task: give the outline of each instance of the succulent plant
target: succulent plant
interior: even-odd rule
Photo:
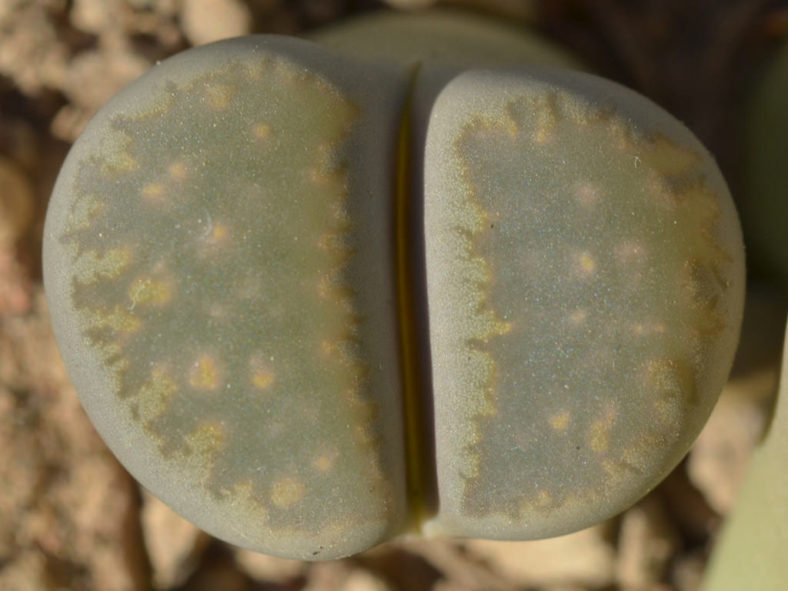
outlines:
[[[256,36],[191,49],[158,65],[101,109],[71,150],[55,186],[45,227],[44,268],[54,330],[73,382],[91,419],[116,455],[145,486],[200,527],[233,543],[280,556],[319,560],[348,555],[399,535],[441,535],[528,539],[566,533],[616,514],[648,491],[678,462],[703,424],[728,374],[738,334],[745,281],[739,224],[726,186],[709,154],[685,128],[649,101],[613,83],[579,72],[538,69],[411,68],[409,61],[363,60],[298,39]]]

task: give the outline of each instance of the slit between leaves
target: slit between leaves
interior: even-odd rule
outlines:
[[[408,533],[421,533],[423,523],[435,513],[436,503],[435,449],[433,431],[433,414],[429,375],[429,350],[424,266],[423,205],[422,185],[415,182],[421,175],[417,162],[420,152],[414,140],[413,125],[413,100],[416,80],[421,66],[417,64],[413,69],[398,132],[396,155],[395,204],[395,224],[398,316],[399,320],[401,372],[403,379],[403,408],[407,498],[409,517],[405,528]]]

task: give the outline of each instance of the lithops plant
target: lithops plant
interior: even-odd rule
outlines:
[[[182,53],[158,65],[110,102],[90,124],[71,151],[56,184],[46,222],[44,252],[45,281],[55,332],[70,374],[88,413],[113,451],[140,481],[180,513],[224,540],[271,554],[311,560],[345,556],[401,535],[442,535],[526,539],[566,533],[611,516],[649,490],[683,455],[707,416],[730,367],[741,315],[744,275],[738,221],[723,180],[709,155],[685,128],[643,97],[589,74],[527,69],[415,70],[389,61],[359,60],[302,40],[259,36],[226,41]]]
[[[474,71],[459,75],[444,88],[433,107],[427,136],[424,184],[426,259],[440,508],[430,528],[456,535],[505,537],[557,535],[594,522],[600,514],[611,515],[657,483],[680,459],[705,421],[726,378],[736,341],[742,303],[743,270],[739,228],[723,182],[700,145],[680,124],[632,92],[585,74],[564,72],[537,73]]]

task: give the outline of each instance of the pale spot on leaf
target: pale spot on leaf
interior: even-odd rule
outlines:
[[[174,161],[168,168],[168,173],[170,177],[174,180],[179,181],[183,181],[187,176],[188,171],[186,166],[184,162],[180,161]]]
[[[549,420],[551,427],[557,431],[561,431],[562,432],[566,430],[569,424],[570,420],[570,413],[565,410],[557,413],[551,416]]]
[[[226,109],[229,105],[236,91],[232,86],[220,84],[216,84],[208,87],[206,90],[206,100],[211,109],[218,111]]]
[[[645,248],[641,243],[633,241],[627,241],[617,244],[614,248],[614,258],[617,263],[623,265],[644,262],[645,260]]]
[[[541,489],[537,494],[536,503],[535,501],[536,506],[540,508],[544,508],[552,504],[553,500],[551,493],[545,489]]]
[[[596,262],[590,253],[583,251],[576,256],[575,264],[576,272],[581,278],[587,278],[591,276],[596,269]]]
[[[193,452],[201,456],[209,456],[215,454],[225,437],[224,429],[221,425],[214,423],[206,423],[199,426],[186,435],[186,442]]]
[[[698,167],[702,158],[696,151],[678,144],[662,134],[657,134],[647,143],[642,146],[647,149],[644,157],[652,168],[656,169],[660,174],[669,176],[685,173]]]
[[[268,137],[271,133],[271,129],[269,125],[265,123],[258,123],[253,126],[253,135],[258,139],[263,139]]]
[[[165,190],[164,186],[160,183],[152,183],[144,186],[141,191],[141,194],[144,199],[149,201],[158,202],[163,201]]]
[[[603,416],[592,423],[588,435],[588,441],[591,448],[595,453],[600,454],[607,452],[609,448],[611,429],[615,419],[615,412],[611,410],[606,412]]]
[[[213,357],[207,354],[203,354],[194,362],[189,371],[189,384],[194,388],[200,390],[216,390],[220,385],[220,374],[217,362]]]
[[[327,472],[334,466],[339,455],[337,450],[333,449],[322,452],[313,462],[313,466],[320,472]]]
[[[277,507],[283,509],[288,508],[302,500],[305,494],[305,486],[301,481],[295,478],[287,477],[278,480],[272,484],[270,495],[272,503]]]
[[[262,390],[267,389],[274,383],[275,379],[275,375],[271,371],[265,370],[258,370],[253,374],[252,378],[252,382],[255,388]]]
[[[123,151],[116,152],[111,152],[106,155],[106,159],[104,163],[105,172],[110,175],[125,172],[130,172],[134,170],[138,167],[138,162],[130,153]]]
[[[596,204],[601,197],[599,189],[591,184],[583,183],[576,188],[575,197],[580,205],[590,208]]]
[[[585,323],[588,318],[588,313],[586,309],[579,308],[570,313],[568,318],[570,325],[574,327],[578,327]]]
[[[228,237],[229,233],[229,228],[225,224],[217,223],[212,225],[210,229],[207,233],[206,242],[212,245],[220,244],[225,241]]]

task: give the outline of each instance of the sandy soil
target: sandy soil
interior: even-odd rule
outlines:
[[[312,564],[276,559],[233,548],[202,533],[138,487],[103,445],[85,416],[66,375],[51,334],[41,282],[40,244],[45,207],[60,163],[87,120],[108,98],[159,60],[192,45],[251,32],[295,34],[383,4],[370,0],[0,0],[0,589],[11,591],[68,590],[367,590],[679,590],[696,590],[721,521],[730,509],[750,450],[760,435],[776,382],[784,309],[781,298],[764,280],[752,286],[742,348],[734,374],[714,415],[690,456],[652,493],[621,516],[577,534],[540,542],[414,541],[389,543],[347,560]],[[777,42],[788,37],[788,8],[784,3],[755,0],[552,1],[466,0],[456,3],[535,27],[583,56],[595,70],[642,91],[683,119],[709,146],[736,187],[740,109],[759,66]],[[395,5],[429,4],[423,0],[396,0]]]

